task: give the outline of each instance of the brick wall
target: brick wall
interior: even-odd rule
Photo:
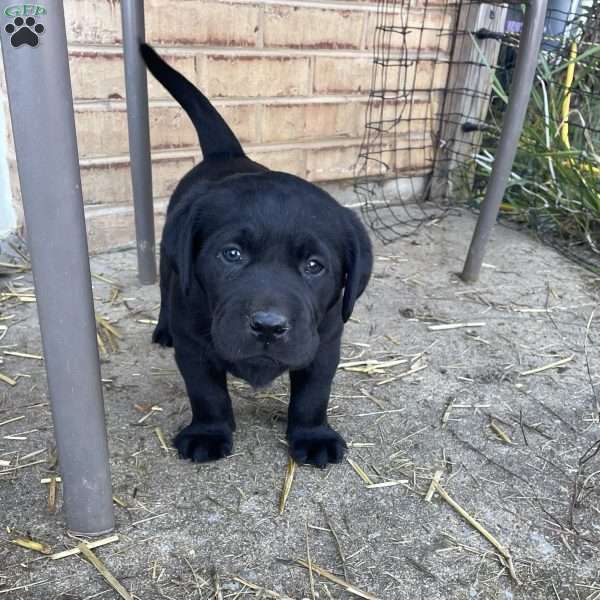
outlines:
[[[242,0],[145,0],[147,38],[168,61],[208,94],[237,134],[250,156],[272,168],[284,170],[320,182],[351,178],[364,126],[364,114],[370,83],[376,3],[369,0],[334,1]],[[65,0],[65,7],[83,189],[92,251],[132,241],[133,231],[121,40],[120,6],[118,0]],[[159,226],[168,197],[178,179],[200,158],[195,132],[186,115],[149,74],[150,113],[154,192]],[[411,168],[427,169],[432,153],[425,147],[418,156],[411,155]],[[421,24],[424,12],[416,5],[407,24]],[[427,8],[428,19],[449,19],[449,15]],[[436,47],[439,39],[429,39],[426,31],[420,45]],[[442,88],[446,74],[442,69],[433,76]],[[418,104],[414,110],[424,112],[429,108]],[[400,152],[397,167],[404,168]]]

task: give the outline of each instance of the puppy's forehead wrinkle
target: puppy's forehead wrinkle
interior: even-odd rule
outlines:
[[[310,197],[301,197],[290,196],[277,203],[270,198],[255,199],[255,210],[248,207],[256,219],[260,219],[261,226],[266,227],[274,231],[279,231],[288,236],[292,236],[296,239],[302,239],[308,242],[315,240],[321,240],[326,241],[339,235],[342,229],[341,206],[335,205],[329,210],[320,210],[320,200]]]
[[[275,245],[292,245],[295,249],[302,247],[318,249],[324,245],[335,245],[340,239],[341,233],[335,222],[324,223],[307,215],[304,207],[287,203],[274,203],[269,198],[265,201],[256,200],[237,206],[231,203],[226,210],[216,211],[212,210],[200,211],[199,217],[200,225],[204,227],[208,234],[224,238],[229,236],[230,241],[242,245],[268,247]]]

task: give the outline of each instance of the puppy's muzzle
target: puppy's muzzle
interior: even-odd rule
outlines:
[[[250,315],[249,322],[249,326],[253,336],[264,342],[273,342],[284,338],[288,333],[290,329],[289,321],[285,315],[272,311],[257,311]]]

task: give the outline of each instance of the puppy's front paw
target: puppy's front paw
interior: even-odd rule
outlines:
[[[227,425],[214,424],[210,425],[199,423],[193,423],[180,431],[173,440],[173,444],[178,451],[180,458],[189,459],[195,462],[205,462],[217,460],[225,457],[231,454],[232,448],[232,433],[231,428]]]
[[[288,433],[289,451],[291,457],[297,462],[301,464],[307,463],[322,468],[326,467],[328,463],[339,463],[343,458],[347,446],[345,441],[337,432],[327,425],[315,427],[299,427],[291,429]]]
[[[152,335],[152,342],[164,347],[173,347],[173,339],[170,332],[168,327],[163,326],[159,323],[155,329]]]

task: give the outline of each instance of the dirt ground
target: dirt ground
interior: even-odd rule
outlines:
[[[278,511],[287,462],[284,438],[287,380],[257,392],[238,381],[230,381],[238,425],[233,456],[214,464],[196,465],[178,459],[172,448],[161,448],[157,426],[168,441],[189,418],[188,402],[170,351],[150,345],[152,321],[157,316],[158,286],[140,287],[135,281],[135,253],[130,250],[96,256],[92,261],[97,312],[123,337],[118,340],[103,328],[102,368],[119,540],[93,550],[134,598],[293,598],[462,599],[600,600],[600,453],[593,455],[600,432],[596,409],[600,399],[600,309],[594,317],[600,294],[600,278],[580,269],[525,233],[497,227],[480,283],[467,286],[457,278],[473,226],[473,216],[464,213],[423,229],[417,237],[388,246],[378,246],[375,275],[346,330],[343,357],[330,405],[330,421],[350,443],[349,461],[323,470],[298,466],[283,514]],[[55,560],[10,542],[28,536],[57,552],[78,543],[66,534],[59,493],[56,513],[48,510],[49,485],[40,481],[61,470],[52,464],[53,441],[43,362],[5,352],[40,354],[41,348],[29,272],[0,280],[13,294],[0,296],[1,373],[17,381],[15,386],[0,380],[0,480],[0,599],[76,600],[119,597],[97,570],[79,555]],[[456,503],[500,543],[499,550],[457,512]],[[450,501],[436,493],[430,503],[425,498],[436,470]],[[319,573],[322,568],[355,588],[352,593]],[[510,555],[517,582],[511,575],[502,551]],[[441,331],[430,326],[473,323]],[[298,565],[310,555],[312,571]]]

